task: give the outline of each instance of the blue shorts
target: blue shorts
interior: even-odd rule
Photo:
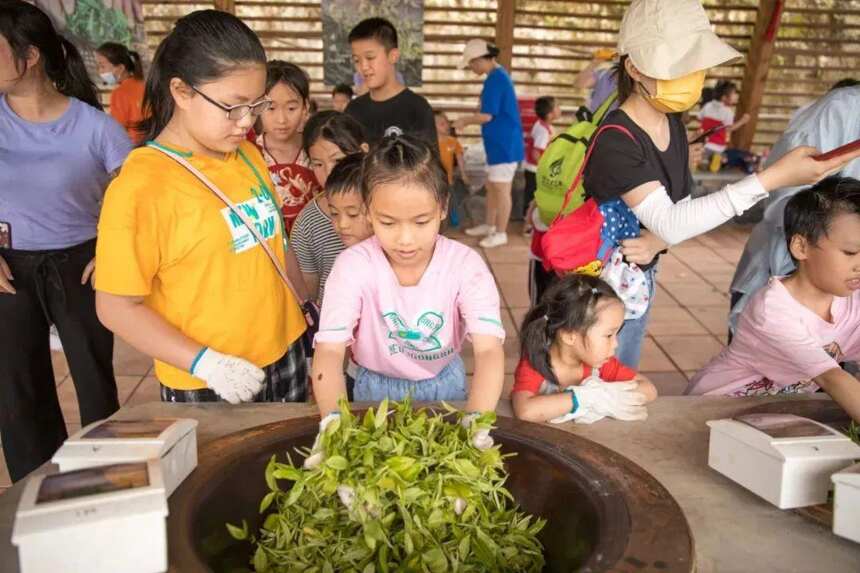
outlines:
[[[357,366],[354,390],[354,401],[378,402],[386,398],[397,401],[402,401],[408,394],[413,401],[465,401],[467,396],[465,367],[461,358],[458,354],[454,359],[433,378],[424,380],[416,381],[392,378],[367,369],[361,366]]]

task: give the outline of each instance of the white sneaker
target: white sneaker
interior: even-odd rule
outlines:
[[[465,234],[469,236],[479,237],[489,236],[495,232],[495,227],[487,224],[482,224],[465,230]]]
[[[493,248],[505,245],[508,243],[507,233],[503,232],[494,232],[483,239],[479,242],[479,246],[483,248]]]

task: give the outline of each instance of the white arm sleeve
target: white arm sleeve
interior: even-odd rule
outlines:
[[[663,186],[653,191],[638,205],[631,209],[642,224],[649,230],[671,246],[708,231],[741,214],[769,195],[755,175],[751,175],[737,183],[726,186],[718,192],[694,199],[686,199],[674,204]]]

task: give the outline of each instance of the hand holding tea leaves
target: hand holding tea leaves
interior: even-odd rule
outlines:
[[[323,426],[311,453],[326,453],[309,469],[302,469],[290,461],[280,464],[273,456],[264,475],[270,491],[261,502],[260,511],[267,514],[258,534],[250,534],[246,523],[242,528],[227,524],[228,531],[237,539],[247,539],[256,546],[251,564],[257,572],[375,573],[388,571],[427,572],[540,571],[544,566],[543,551],[537,536],[546,522],[519,512],[504,484],[507,477],[499,447],[493,447],[489,432],[495,420],[495,413],[465,416],[449,406],[447,417],[421,409],[414,411],[408,401],[395,405],[389,413],[387,400],[357,419],[342,399],[339,413]]]

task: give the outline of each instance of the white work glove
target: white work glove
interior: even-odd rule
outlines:
[[[490,428],[478,426],[473,431],[471,442],[474,447],[479,450],[488,450],[494,446],[494,441],[490,434]],[[463,417],[461,421],[462,427],[469,431],[480,416],[479,412],[472,412]]]
[[[340,412],[332,412],[320,420],[318,433],[316,437],[309,456],[304,460],[303,465],[304,469],[311,470],[319,466],[325,459],[325,453],[322,446],[322,436],[329,424],[336,420],[340,420]]]
[[[634,381],[628,382],[617,382],[607,383],[596,377],[589,377],[581,385],[566,387],[565,391],[574,393],[578,402],[578,406],[575,411],[550,420],[551,423],[563,423],[570,420],[583,424],[593,423],[605,417],[611,417],[619,420],[630,421],[638,421],[647,419],[646,400],[645,395],[638,391],[638,383]]]
[[[345,485],[338,485],[336,490],[340,500],[347,509],[351,510],[354,504],[355,498],[355,490],[351,486]]]
[[[192,366],[191,374],[205,382],[208,388],[212,389],[216,394],[231,404],[236,404],[253,400],[262,389],[265,378],[265,372],[251,363],[241,358],[220,353],[210,348],[205,348]]]

